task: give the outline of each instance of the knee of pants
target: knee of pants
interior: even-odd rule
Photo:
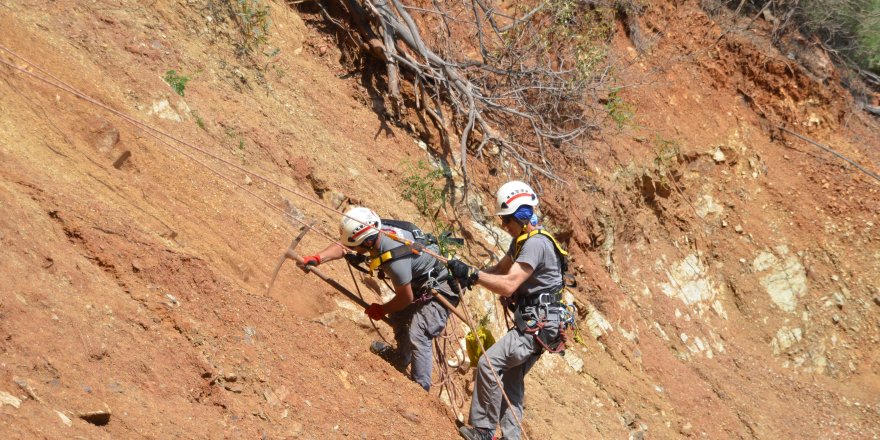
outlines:
[[[493,369],[490,366],[490,365],[489,361],[485,353],[479,357],[478,362],[478,371],[483,372],[489,372]]]

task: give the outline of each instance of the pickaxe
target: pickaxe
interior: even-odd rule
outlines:
[[[274,270],[273,276],[267,289],[267,297],[271,289],[284,262],[288,259],[294,260],[301,265],[303,260],[295,251],[297,245],[314,224],[302,227],[300,233],[295,237],[285,252],[280,258]],[[348,298],[364,308],[370,307],[363,299],[333,279],[323,274],[320,270],[313,266],[304,265],[304,270],[317,276],[322,280],[333,287]],[[382,320],[387,322],[387,317]]]
[[[284,262],[288,259],[293,260],[301,264],[303,260],[299,256],[295,251],[297,245],[314,224],[302,227],[300,233],[295,237],[285,252],[280,258],[274,270],[273,275],[267,290],[267,297],[271,289]],[[315,275],[357,304],[366,309],[370,306],[360,297],[333,279],[323,274],[320,270],[313,266],[305,265],[304,270]],[[468,322],[464,314],[453,305],[443,296],[437,293],[437,291],[432,289],[431,292],[440,303],[458,317],[464,322]],[[388,322],[387,318],[383,318],[383,321]]]

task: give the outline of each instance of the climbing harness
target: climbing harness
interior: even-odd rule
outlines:
[[[541,348],[551,353],[561,353],[573,342],[583,343],[577,323],[577,306],[572,303],[564,303],[563,298],[564,287],[555,293],[545,293],[531,296],[518,302],[514,310],[514,325],[520,332],[533,335]],[[555,336],[547,327],[551,322],[558,322],[558,332]]]

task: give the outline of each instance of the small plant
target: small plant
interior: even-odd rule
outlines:
[[[270,23],[269,10],[268,6],[261,5],[260,0],[233,0],[232,8],[236,23],[242,36],[242,41],[239,45],[238,52],[242,55],[252,55],[260,46],[268,43],[268,34]]]
[[[179,96],[184,97],[186,84],[190,81],[189,77],[178,74],[176,70],[168,70],[165,75],[163,79]]]
[[[194,119],[197,126],[203,130],[206,130],[205,124],[203,119],[200,116],[196,110],[192,110],[191,113]]]
[[[613,87],[609,93],[608,100],[605,106],[605,110],[611,118],[616,124],[618,129],[621,129],[630,123],[634,116],[633,106],[622,99],[619,95],[620,87]]]
[[[415,164],[408,164],[406,173],[402,182],[403,189],[401,195],[404,199],[415,204],[417,209],[421,214],[429,217],[435,214],[435,209],[439,209],[439,205],[443,205],[440,199],[443,190],[437,187],[437,181],[443,176],[442,171],[428,166],[425,161],[420,161]]]
[[[429,220],[432,234],[436,237],[441,254],[448,257],[453,257],[459,244],[449,239],[453,228],[439,218],[439,213],[445,202],[441,181],[444,175],[443,170],[429,166],[425,161],[420,161],[414,164],[407,164],[402,184],[401,196],[406,200],[415,204],[418,211]]]
[[[243,165],[247,164],[247,160],[245,154],[245,142],[243,138],[239,136],[237,149],[233,151],[234,155],[238,156],[242,164]]]

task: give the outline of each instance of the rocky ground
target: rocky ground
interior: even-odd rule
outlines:
[[[426,221],[400,193],[405,164],[438,156],[436,149],[387,119],[372,83],[349,70],[334,39],[310,17],[282,2],[267,2],[271,25],[268,41],[253,57],[240,56],[241,40],[219,1],[182,2],[0,0],[0,43],[61,80],[117,110],[214,155],[224,163],[166,138],[164,143],[120,117],[5,65],[0,67],[0,430],[6,438],[457,438],[454,421],[466,402],[423,391],[366,348],[377,335],[362,313],[331,288],[287,263],[270,293],[266,289],[273,267],[299,226],[272,206],[301,219],[319,220],[318,230],[335,236],[337,215],[303,199],[303,194],[330,206],[368,204],[384,216]],[[880,249],[879,182],[780,128],[806,135],[877,171],[880,161],[878,120],[861,111],[839,84],[840,72],[779,53],[767,41],[759,22],[752,31],[739,31],[731,17],[706,15],[697,2],[659,2],[648,7],[642,21],[652,37],[650,51],[639,55],[622,33],[614,42],[625,99],[636,112],[629,124],[567,151],[557,169],[566,184],[545,184],[541,209],[572,251],[586,343],[561,356],[545,356],[528,377],[526,428],[529,438],[877,438],[880,434]],[[477,200],[490,201],[493,189],[517,169],[495,170],[492,159],[470,161]],[[472,243],[465,256],[476,263],[489,259],[495,244],[468,214],[459,216],[461,231]],[[489,310],[497,336],[502,321],[488,292],[474,290],[466,300],[470,310]],[[162,79],[170,69],[190,78],[181,97]],[[349,272],[340,264],[322,267],[329,275],[354,288]],[[305,252],[328,244],[319,233],[310,233],[299,246]],[[48,79],[27,62],[0,51],[2,59]],[[368,302],[378,298],[379,285],[361,282]],[[471,374],[455,374],[454,381],[464,390]]]

